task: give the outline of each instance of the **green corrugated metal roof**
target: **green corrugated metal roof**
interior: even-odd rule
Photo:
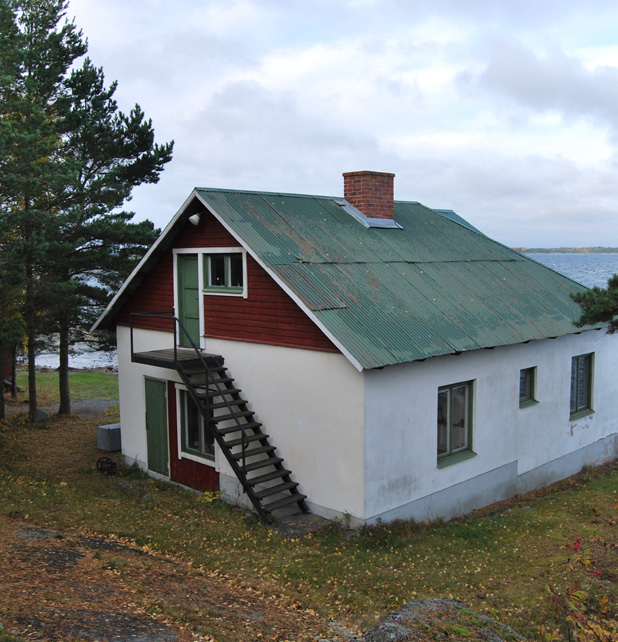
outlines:
[[[395,201],[395,218],[404,229],[365,228],[328,197],[205,189],[197,189],[200,196],[277,278],[298,296],[319,322],[365,369],[448,354],[558,336],[579,331],[572,322],[579,317],[580,307],[571,300],[570,293],[584,287],[483,235],[452,211],[436,211],[414,202]]]

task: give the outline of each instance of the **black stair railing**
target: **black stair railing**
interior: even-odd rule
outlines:
[[[224,390],[221,386],[210,369],[200,350],[190,336],[181,320],[175,314],[174,309],[165,311],[143,312],[130,313],[130,328],[131,354],[133,359],[134,351],[134,317],[157,318],[173,322],[174,348],[174,365],[186,386],[189,394],[200,410],[207,428],[216,441],[253,505],[261,519],[266,523],[270,523],[272,519],[262,506],[261,500],[257,497],[253,488],[249,483],[245,474],[241,468],[246,468],[246,452],[250,444],[249,438],[235,410],[228,400]],[[216,428],[212,428],[207,411],[198,393],[182,363],[178,358],[178,330],[180,330],[189,341],[197,359],[203,369],[208,390],[210,382],[214,385],[217,395],[221,397],[232,419],[235,423],[241,435],[241,453],[240,464],[233,456],[224,438]]]

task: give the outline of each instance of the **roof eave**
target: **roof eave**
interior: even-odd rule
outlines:
[[[225,220],[216,210],[216,209],[204,196],[199,190],[193,190],[197,197],[209,211],[219,222],[247,251],[253,258],[300,308],[340,351],[355,368],[360,372],[366,368],[358,360],[330,331],[321,321],[317,316],[281,278],[267,265],[262,260],[252,249],[249,245]]]
[[[145,268],[150,262],[163,248],[175,231],[192,201],[199,196],[195,188],[174,216],[125,281],[121,287],[111,300],[106,308],[91,328],[91,332],[104,329],[110,329],[113,327],[115,318],[130,293],[129,291]]]

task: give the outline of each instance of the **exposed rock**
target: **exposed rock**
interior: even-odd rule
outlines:
[[[48,420],[49,416],[49,414],[45,411],[40,408],[36,408],[34,419],[35,422],[43,422]]]
[[[423,599],[407,602],[400,611],[391,613],[384,618],[381,623],[369,630],[363,638],[365,642],[401,642],[416,641],[420,642],[441,639],[453,641],[460,640],[480,640],[490,642],[511,642],[515,640],[524,641],[525,639],[510,628],[486,616],[480,615],[468,609],[462,604],[453,600],[435,599]]]

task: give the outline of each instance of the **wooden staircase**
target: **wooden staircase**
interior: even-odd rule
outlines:
[[[226,368],[222,357],[210,357],[205,360],[200,358],[189,362],[176,362],[177,369],[190,395],[200,410],[207,426],[263,522],[267,524],[273,522],[272,512],[295,505],[303,512],[309,512],[305,502],[306,496],[297,491],[298,483],[291,480],[291,471],[284,467],[282,458],[276,455],[276,448],[270,443],[268,434],[262,431],[262,424],[256,421],[253,412],[248,409],[246,400],[242,398],[240,389],[236,387]]]

